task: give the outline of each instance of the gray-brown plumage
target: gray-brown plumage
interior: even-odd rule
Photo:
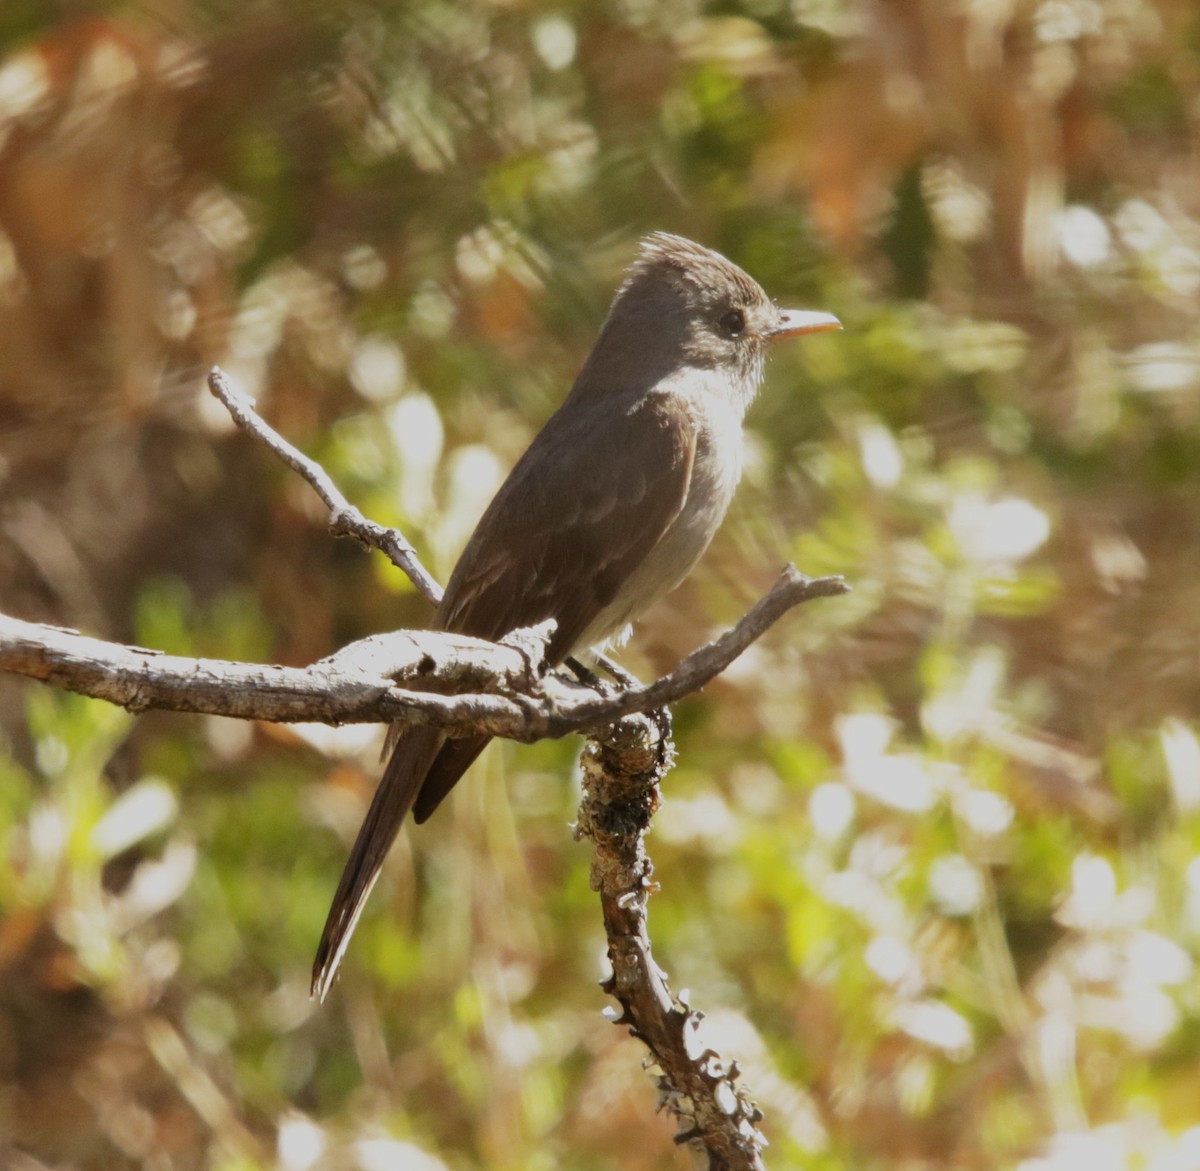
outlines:
[[[686,577],[709,544],[729,505],[742,470],[742,421],[761,381],[767,345],[776,339],[841,327],[830,314],[778,310],[755,281],[723,256],[677,236],[657,232],[646,239],[616,295],[595,346],[564,403],[545,425],[493,499],[456,564],[433,627],[496,641],[512,630],[554,618],[558,624],[547,657],[555,665],[575,651],[600,646]],[[484,736],[450,740],[433,728],[396,725],[392,752],[337,889],[314,964],[312,991],[323,999],[387,852],[410,808],[418,824],[428,818],[488,742]]]

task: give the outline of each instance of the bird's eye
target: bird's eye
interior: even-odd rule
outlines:
[[[730,335],[736,337],[741,335],[745,329],[745,318],[743,312],[739,309],[732,309],[723,315],[720,320],[720,325]]]

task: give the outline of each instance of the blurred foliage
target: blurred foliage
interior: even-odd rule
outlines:
[[[784,303],[835,310],[848,328],[778,353],[752,422],[746,479],[731,517],[699,573],[645,620],[624,659],[644,675],[663,670],[745,608],[789,558],[811,573],[844,572],[856,592],[797,613],[677,716],[680,758],[651,842],[663,890],[651,908],[659,958],[706,1012],[715,1047],[739,1058],[767,1116],[772,1168],[1200,1168],[1200,577],[1200,14],[1192,0],[889,0],[309,3],[5,3],[0,6],[0,573],[5,611],[176,651],[305,663],[366,632],[425,622],[426,607],[383,560],[329,539],[310,490],[235,434],[201,387],[217,361],[377,519],[401,525],[443,579],[483,505],[578,369],[638,235],[665,227],[722,249]],[[327,1006],[308,1000],[307,969],[329,897],[377,773],[371,736],[124,712],[5,679],[0,736],[0,1165],[25,1169],[589,1169],[675,1166],[638,1047],[599,1015],[602,941],[585,849],[572,841],[574,743],[494,747],[430,825],[403,834]]]

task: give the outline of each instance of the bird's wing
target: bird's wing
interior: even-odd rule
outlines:
[[[548,650],[549,661],[559,662],[576,648],[577,640],[610,603],[680,512],[688,492],[696,445],[696,428],[684,404],[676,396],[650,395],[621,406],[619,397],[593,407],[583,421],[560,415],[548,422],[496,496],[455,568],[436,620],[439,628],[491,639],[553,617],[559,624]]]

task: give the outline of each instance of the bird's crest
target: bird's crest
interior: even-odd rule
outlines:
[[[738,266],[719,253],[683,237],[657,230],[641,240],[638,255],[629,269],[622,287],[622,292],[648,278],[652,279],[668,274],[683,282],[704,290],[735,288],[747,302],[767,299],[762,287]]]

